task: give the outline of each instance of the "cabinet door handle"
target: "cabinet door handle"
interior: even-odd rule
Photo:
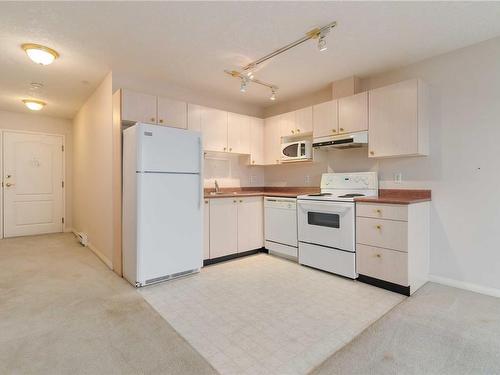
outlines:
[[[224,147],[223,150],[226,151],[226,147]]]
[[[382,214],[382,210],[380,209],[375,209],[375,212],[379,214]]]
[[[150,122],[154,122],[155,120],[155,118],[153,116],[150,120],[152,121]]]
[[[346,129],[343,128],[338,129],[342,132]]]
[[[336,129],[332,129],[332,133],[336,133]]]
[[[205,200],[205,204],[208,204],[208,200]]]
[[[294,134],[295,133],[294,130],[291,130],[291,133]]]
[[[233,203],[237,203],[237,200],[233,200]]]
[[[299,133],[300,133],[300,129],[296,129],[296,132]]]
[[[370,155],[374,155],[375,154],[374,151],[370,151]]]
[[[381,258],[381,254],[376,254],[377,259],[378,258]]]
[[[279,160],[277,158],[276,163],[279,164]]]
[[[232,148],[229,148],[230,153],[232,150]]]
[[[379,230],[383,229],[382,228],[382,226],[380,225],[376,225],[376,229]]]
[[[252,160],[252,164],[255,164],[255,160]]]
[[[240,203],[244,202],[242,201],[244,200],[239,200]]]

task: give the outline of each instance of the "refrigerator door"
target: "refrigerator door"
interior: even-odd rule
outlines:
[[[200,182],[197,174],[142,173],[138,175],[138,250],[138,270],[137,281],[144,285],[165,277],[192,270],[198,270],[202,265],[203,241],[203,231]]]
[[[137,170],[151,172],[192,173],[200,173],[201,169],[202,147],[201,134],[198,132],[161,126],[145,124],[136,124],[137,128],[138,160]]]

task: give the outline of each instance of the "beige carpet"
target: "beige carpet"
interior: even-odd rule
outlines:
[[[0,240],[0,374],[215,374],[215,370],[144,301],[137,291],[108,269],[86,248],[79,246],[71,234],[52,235]]]
[[[397,374],[455,375],[464,374],[500,374],[500,299],[432,283],[428,283],[414,295],[400,304],[347,345],[323,363],[313,374],[317,375],[350,374],[378,374],[382,375]]]

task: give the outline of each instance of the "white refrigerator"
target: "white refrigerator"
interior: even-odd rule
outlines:
[[[123,213],[122,232],[123,275],[134,286],[139,287],[200,271],[203,260],[203,245],[202,200],[203,196],[202,165],[202,140],[199,132],[146,124],[137,124],[123,131]]]

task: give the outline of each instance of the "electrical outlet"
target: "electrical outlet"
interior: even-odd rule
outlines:
[[[398,172],[394,174],[394,183],[399,184],[403,183],[402,182],[402,173],[400,172]]]
[[[308,185],[310,184],[310,176],[308,175],[306,175],[304,179],[305,184]]]

